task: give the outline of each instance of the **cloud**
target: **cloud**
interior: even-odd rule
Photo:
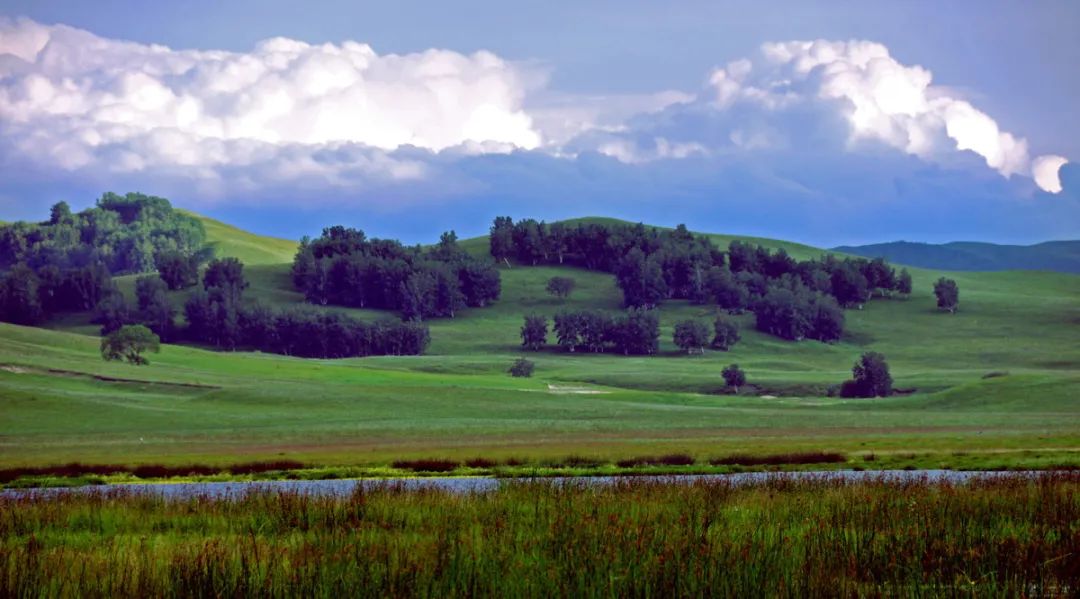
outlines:
[[[313,45],[284,38],[269,39],[244,52],[183,50],[102,38],[70,27],[0,17],[0,206],[28,197],[42,206],[19,214],[36,219],[49,201],[89,198],[106,189],[146,191],[223,210],[229,206],[336,211],[321,224],[340,218],[342,204],[356,217],[397,212],[417,222],[452,222],[453,218],[487,219],[494,212],[551,217],[603,213],[672,224],[672,218],[733,230],[830,243],[867,241],[931,230],[974,238],[983,230],[1012,235],[1076,234],[1075,166],[1053,154],[1033,157],[1024,138],[1001,130],[995,121],[956,93],[934,83],[929,69],[898,62],[883,45],[864,41],[770,42],[757,54],[714,69],[695,93],[670,90],[643,94],[580,95],[547,89],[547,78],[532,65],[507,61],[486,51],[468,55],[442,50],[383,56],[361,42]],[[1035,209],[1019,198],[1044,196],[1039,189],[1062,196]],[[286,218],[277,233],[296,237],[312,230],[293,230]],[[872,231],[869,238],[840,237],[840,231]]]
[[[932,73],[923,67],[904,65],[892,57],[884,45],[867,41],[845,42],[819,40],[766,43],[757,62],[741,60],[715,70],[708,79],[713,92],[712,104],[722,112],[740,104],[755,107],[764,113],[783,112],[801,104],[816,102],[832,103],[845,117],[849,126],[849,141],[874,140],[927,160],[948,161],[956,150],[969,150],[982,157],[987,165],[1006,177],[1017,175],[1033,177],[1042,190],[1054,193],[1061,191],[1049,174],[1049,165],[1060,157],[1048,156],[1031,159],[1026,141],[1000,129],[993,119],[964,100],[951,97],[947,89],[931,85]]]
[[[335,176],[334,168],[360,169],[393,179],[409,179],[420,171],[415,163],[399,164],[388,153],[406,145],[436,151],[468,144],[472,151],[508,147],[528,149],[540,146],[542,137],[521,105],[526,93],[525,76],[518,67],[486,51],[467,55],[439,49],[404,55],[378,55],[370,46],[355,42],[315,45],[283,38],[266,39],[248,53],[182,50],[106,39],[64,25],[46,26],[27,19],[0,19],[0,123],[10,152],[70,171],[93,169],[124,173],[183,168],[202,180],[218,178],[221,170],[246,165],[257,167],[277,163],[280,174]],[[315,155],[349,146],[356,161],[327,164]],[[308,148],[309,157],[299,157],[297,148]]]

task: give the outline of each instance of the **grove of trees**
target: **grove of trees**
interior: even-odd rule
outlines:
[[[553,329],[559,346],[570,353],[579,351],[598,353],[610,351],[627,355],[644,355],[657,353],[659,346],[659,318],[655,311],[641,308],[631,308],[622,313],[610,313],[598,310],[562,311],[555,315]]]
[[[596,223],[548,224],[530,219],[515,222],[509,217],[497,217],[491,227],[490,250],[492,257],[509,265],[511,260],[527,265],[548,264],[567,264],[614,274],[627,308],[656,308],[669,299],[686,299],[698,304],[713,304],[730,312],[754,311],[758,330],[790,340],[814,339],[829,343],[841,338],[845,321],[842,308],[859,308],[873,297],[884,297],[893,293],[910,294],[911,278],[905,270],[898,275],[884,259],[838,258],[829,254],[817,260],[796,261],[783,249],[774,250],[736,240],[731,242],[725,252],[715,246],[707,236],[695,235],[682,225],[670,231],[636,225]]]
[[[322,236],[314,240],[304,239],[293,262],[292,279],[295,287],[304,293],[309,302],[320,305],[336,305],[399,311],[404,319],[417,321],[435,317],[452,317],[463,307],[484,307],[497,300],[501,292],[501,278],[492,260],[475,258],[460,248],[453,232],[444,233],[438,244],[429,248],[406,247],[396,240],[368,239],[362,230],[336,226],[324,229]]]

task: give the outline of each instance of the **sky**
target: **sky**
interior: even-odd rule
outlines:
[[[85,208],[105,191],[143,191],[260,233],[297,238],[336,223],[363,228],[370,235],[426,242],[449,228],[466,237],[485,232],[493,215],[555,219],[598,214],[663,225],[686,222],[692,229],[783,238],[823,246],[905,240],[938,242],[968,240],[1020,243],[1080,238],[1080,43],[1078,2],[544,2],[283,2],[279,1],[75,2],[5,0],[0,3],[0,220],[42,219],[55,200]]]

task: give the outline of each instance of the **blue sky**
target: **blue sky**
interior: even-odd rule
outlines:
[[[1080,191],[1075,160],[1080,156],[1079,43],[1080,2],[680,2],[505,3],[501,2],[64,2],[7,0],[0,9],[0,56],[0,158],[0,220],[39,218],[56,198],[85,206],[104,189],[148,191],[261,232],[296,237],[337,222],[363,227],[369,234],[423,240],[451,227],[463,234],[481,233],[494,214],[554,218],[605,213],[664,225],[684,221],[699,229],[777,236],[823,245],[903,239],[937,241],[968,239],[1014,242],[1080,237]]]

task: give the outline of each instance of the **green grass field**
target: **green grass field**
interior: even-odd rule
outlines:
[[[847,310],[847,333],[841,343],[787,342],[752,331],[752,315],[740,316],[743,340],[730,351],[682,356],[670,341],[673,322],[690,316],[711,321],[714,309],[671,300],[662,306],[662,355],[649,357],[567,354],[553,350],[531,355],[537,369],[532,379],[513,379],[504,372],[520,352],[518,333],[524,313],[554,314],[560,308],[620,308],[620,295],[610,275],[568,268],[503,266],[503,297],[493,308],[465,310],[457,318],[430,322],[433,343],[427,356],[333,360],[305,360],[255,353],[222,353],[169,345],[144,368],[101,361],[95,328],[82,313],[49,322],[49,330],[0,325],[0,466],[44,465],[71,461],[128,463],[220,463],[287,458],[325,466],[384,465],[398,458],[518,457],[538,460],[577,455],[607,460],[669,452],[687,452],[700,459],[737,453],[839,450],[862,467],[1041,467],[1080,464],[1080,276],[1036,272],[952,273],[961,289],[960,311],[954,315],[935,311],[930,285],[942,272],[912,269],[916,292],[908,299],[873,300],[862,310]],[[235,255],[248,263],[249,296],[280,306],[303,301],[289,285],[288,264],[295,244],[244,233],[207,219],[207,230],[220,255]],[[897,387],[913,392],[882,400],[826,398],[826,388],[849,377],[852,363],[868,349],[886,354]],[[734,361],[746,370],[751,387],[736,396],[723,394],[722,367]],[[571,298],[561,303],[542,292],[546,279],[557,274],[574,277],[579,285]],[[790,254],[803,259],[822,250],[784,243]],[[486,239],[463,241],[470,251],[486,252]],[[386,315],[371,311],[346,310],[363,318]],[[130,294],[131,276],[120,281]],[[178,307],[186,294],[173,295]]]
[[[776,478],[742,486],[723,479],[682,484],[629,478],[612,484],[513,482],[485,492],[461,493],[384,484],[336,497],[283,492],[254,492],[232,497],[166,497],[126,490],[26,498],[0,496],[0,595],[7,597],[289,597],[392,596],[479,597],[834,597],[916,596],[1075,597],[1080,576],[1080,475],[1058,472],[1035,479],[1019,475],[961,483],[800,480]]]

